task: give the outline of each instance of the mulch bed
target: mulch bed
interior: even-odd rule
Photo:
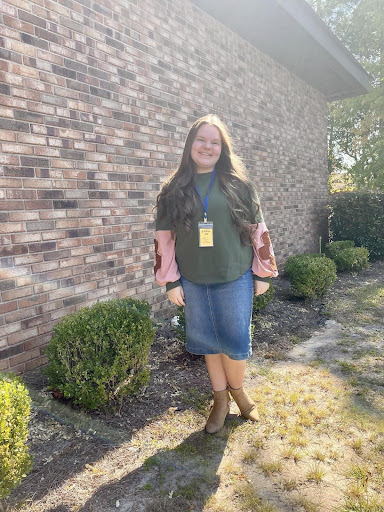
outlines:
[[[94,422],[101,422],[111,430],[121,433],[121,442],[127,442],[136,431],[149,424],[171,407],[178,411],[191,407],[197,394],[201,393],[209,398],[210,385],[203,357],[191,355],[185,351],[184,343],[177,339],[169,322],[158,328],[149,359],[151,378],[148,387],[137,397],[126,399],[119,413],[107,415],[96,412],[88,414],[90,425]],[[65,481],[78,470],[91,464],[113,448],[113,443],[92,430],[85,431],[63,421],[41,408],[33,408],[30,426],[30,450],[34,460],[33,470],[7,501],[13,505],[31,497],[35,500],[40,499]],[[253,359],[254,363],[282,359],[294,344],[309,338],[313,332],[323,326],[328,317],[324,313],[325,302],[321,300],[303,300],[295,298],[291,293],[288,281],[281,277],[274,280],[275,299],[254,317]],[[384,262],[377,262],[358,275],[340,274],[330,294],[337,294],[345,288],[350,288],[368,278],[383,274]],[[40,368],[23,375],[29,388],[54,401],[52,394],[47,388],[48,383]]]

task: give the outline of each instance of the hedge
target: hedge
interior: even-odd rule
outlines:
[[[147,367],[148,355],[154,336],[154,331],[150,317],[150,308],[147,302],[127,298],[102,302],[83,308],[76,313],[65,316],[54,328],[54,334],[46,350],[48,362],[45,372],[49,379],[50,388],[61,392],[65,398],[72,399],[74,404],[90,410],[100,408],[108,409],[120,405],[123,398],[127,393],[133,394],[149,381],[149,373]]]
[[[4,374],[0,373],[0,499],[5,498],[9,494],[11,490],[17,486],[26,475],[31,468],[31,461],[27,444],[28,432],[28,426],[30,415],[31,400],[28,391],[20,379],[11,374]]]
[[[384,193],[370,193],[366,192],[362,193],[349,192],[347,193],[338,193],[333,195],[329,206],[330,210],[330,237],[332,241],[349,240],[353,240],[356,245],[366,247],[369,251],[371,260],[384,260]]]
[[[307,298],[317,298],[325,294],[329,287],[332,286],[336,279],[336,265],[332,260],[323,255],[316,254],[303,254],[291,256],[287,259],[285,266],[285,271],[289,279],[294,294]]]

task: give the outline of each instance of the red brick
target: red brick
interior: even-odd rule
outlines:
[[[29,220],[38,220],[39,218],[39,212],[32,212],[23,211],[19,212],[10,212],[9,215],[9,219],[11,222]]]
[[[50,200],[33,200],[31,201],[25,201],[24,203],[25,205],[25,209],[30,210],[53,209],[53,202]]]
[[[23,223],[10,222],[5,224],[0,224],[0,231],[3,233],[12,233],[21,232],[25,231],[25,227]]]
[[[23,183],[25,188],[42,189],[49,189],[51,188],[51,184],[50,180],[41,180],[34,178],[35,179],[30,179],[24,178]],[[52,203],[50,203],[50,207],[52,207]]]
[[[11,279],[15,278],[19,276],[27,275],[29,273],[28,269],[22,268],[4,268],[0,269],[0,279]]]
[[[48,262],[44,262],[32,265],[32,273],[35,274],[46,272],[58,269],[59,267],[59,262],[55,261],[52,261]]]
[[[8,189],[6,192],[7,199],[11,199],[9,200],[16,199],[21,199],[32,200],[36,198],[36,191],[32,190]]]
[[[44,294],[40,295],[35,295],[27,298],[21,299],[18,301],[19,305],[19,308],[23,308],[41,304],[47,302],[48,296],[47,294]]]
[[[30,360],[36,358],[40,356],[40,352],[39,348],[34,350],[30,351],[19,354],[13,357],[9,358],[9,364],[11,368],[17,367],[17,366]]]
[[[41,234],[39,233],[24,233],[22,234],[18,234],[12,235],[12,243],[17,244],[29,243],[34,242],[39,242],[41,239]]]
[[[3,153],[10,153],[23,154],[32,155],[33,153],[33,149],[34,148],[19,144],[4,143],[1,145]]]
[[[32,329],[28,329],[28,330],[23,329],[22,331],[9,335],[8,340],[9,345],[11,346],[25,341],[38,335],[38,331],[36,326]]]
[[[43,261],[43,255],[41,254],[33,254],[25,256],[15,257],[14,262],[15,262],[15,266],[24,265],[28,265],[34,263],[38,263]]]
[[[21,143],[36,145],[46,145],[46,137],[24,133],[19,133],[18,136],[18,142]]]
[[[0,178],[0,187],[9,188],[21,188],[22,186],[22,180],[18,178]]]
[[[45,282],[47,283],[43,283],[35,285],[33,288],[34,293],[38,294],[41,293],[46,292],[57,289],[59,286],[60,285],[56,282]]]
[[[3,20],[4,24],[12,28],[19,30],[20,32],[32,34],[34,33],[34,26],[31,24],[24,21],[19,20],[16,16],[10,13],[9,12],[10,16],[4,15]]]
[[[16,140],[16,134],[7,130],[0,130],[0,140],[2,141],[15,142]],[[13,116],[13,110],[12,112],[12,118]]]
[[[0,304],[0,314],[8,313],[17,309],[17,301],[15,300],[16,301],[5,302],[7,303]]]
[[[79,239],[74,238],[72,239],[58,240],[57,243],[57,247],[60,249],[68,248],[72,247],[76,247],[81,246],[81,240]]]
[[[21,327],[21,322],[17,322],[12,324],[6,325],[2,325],[1,328],[1,334],[4,336],[6,336],[15,332],[16,332],[20,331]]]
[[[47,362],[47,358],[45,355],[41,355],[41,356],[31,360],[25,362],[25,371],[27,372],[39,367],[43,365]]]
[[[33,289],[30,285],[29,287],[18,288],[10,290],[3,291],[2,294],[2,299],[3,301],[7,301],[16,299],[32,295],[33,291]]]
[[[55,219],[65,219],[66,217],[66,211],[64,210],[57,210],[53,211],[51,210],[47,210],[45,211],[41,211],[40,214],[40,219],[42,220]],[[58,222],[56,222],[56,227],[60,229],[62,229],[58,226]]]
[[[4,371],[9,369],[9,360],[7,359],[2,359],[4,360],[0,360],[0,371]]]
[[[67,232],[63,230],[59,230],[57,231],[51,231],[43,232],[42,235],[42,239],[45,240],[57,240],[62,239],[67,237]]]
[[[71,267],[79,265],[81,265],[84,263],[84,259],[81,257],[75,257],[66,259],[60,261],[60,268],[64,268]]]
[[[5,316],[6,323],[13,323],[31,317],[35,316],[36,312],[35,308],[26,308],[26,309],[14,311],[10,313],[7,313]]]

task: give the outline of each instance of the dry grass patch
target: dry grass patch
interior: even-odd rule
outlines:
[[[261,469],[266,477],[275,483],[285,494],[284,502],[294,502],[306,511],[327,510],[346,512],[352,498],[362,503],[362,496],[355,496],[360,488],[356,483],[356,468],[370,467],[370,471],[365,476],[365,492],[369,497],[369,506],[379,503],[384,506],[379,490],[384,478],[384,440],[382,436],[384,424],[372,411],[363,409],[355,403],[354,388],[326,369],[295,365],[289,366],[280,365],[259,378],[258,392],[252,393],[263,416],[259,424],[246,423],[234,433],[240,446],[245,438],[238,437],[240,432],[249,440],[254,430],[258,446],[257,450],[247,449],[243,454],[244,473],[257,490],[257,468]],[[321,504],[314,494],[314,487],[322,498]],[[351,508],[348,512],[358,512],[360,508]],[[355,476],[350,471],[346,467],[354,468]],[[362,512],[370,509],[362,508]],[[358,482],[362,479],[360,474]]]

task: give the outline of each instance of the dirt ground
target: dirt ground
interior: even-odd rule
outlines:
[[[215,436],[206,435],[203,430],[210,403],[210,387],[202,356],[189,356],[168,323],[158,327],[150,358],[151,382],[139,397],[127,400],[117,415],[86,414],[52,398],[41,370],[36,370],[24,376],[34,402],[30,427],[30,448],[35,467],[4,504],[10,511],[49,512],[85,511],[168,512],[297,511],[384,512],[378,489],[384,488],[384,320],[384,262],[377,262],[359,274],[341,274],[325,299],[316,301],[299,300],[291,295],[288,282],[282,278],[275,279],[275,300],[254,317],[254,352],[248,366],[247,386],[257,402],[261,413],[261,423],[251,424],[239,418],[234,404],[225,428]]]

